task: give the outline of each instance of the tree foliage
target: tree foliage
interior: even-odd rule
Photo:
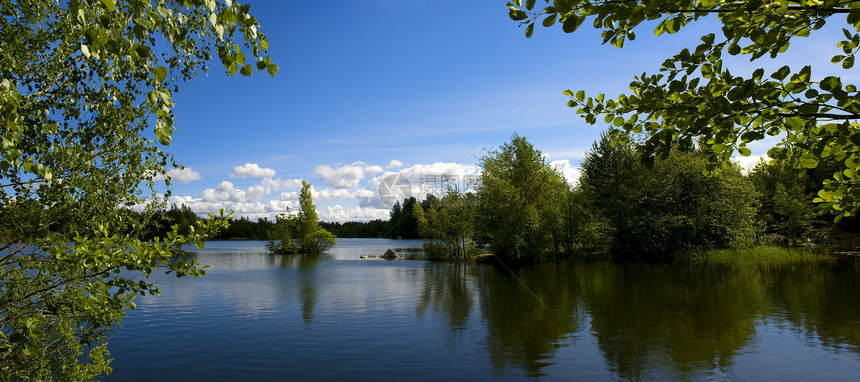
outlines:
[[[284,214],[279,215],[273,228],[267,248],[271,253],[285,253],[319,254],[334,245],[336,241],[335,236],[320,226],[318,216],[312,198],[312,187],[308,182],[303,180],[299,199],[300,209],[298,213],[294,215],[289,214],[289,210]]]
[[[707,153],[709,173],[731,170],[730,158],[736,152],[746,157],[751,154],[747,144],[771,136],[782,137],[781,143],[767,152],[770,157],[800,168],[816,168],[823,158],[833,158],[845,166],[824,183],[815,200],[839,218],[852,215],[860,208],[860,175],[856,174],[860,159],[860,132],[857,128],[860,108],[857,86],[843,82],[841,76],[815,77],[809,64],[795,69],[785,65],[772,73],[758,67],[749,75],[733,75],[724,61],[724,55],[748,57],[752,61],[767,57],[774,58],[785,52],[793,39],[820,34],[829,20],[845,21],[842,36],[828,42],[840,51],[830,60],[846,71],[852,68],[860,45],[860,3],[850,0],[802,1],[779,0],[735,1],[689,0],[621,1],[546,0],[547,6],[539,11],[534,0],[508,2],[510,17],[526,26],[526,37],[531,36],[538,21],[545,27],[559,25],[565,33],[575,32],[586,21],[600,31],[604,42],[621,48],[626,41],[635,39],[637,29],[653,27],[656,35],[673,34],[699,19],[715,18],[722,30],[701,36],[701,44],[683,50],[663,62],[658,74],[641,73],[630,84],[631,93],[608,99],[602,94],[588,98],[584,90],[563,92],[570,97],[569,103],[588,123],[595,124],[599,119],[614,125],[608,134],[614,143],[626,143],[641,136],[643,160],[650,165],[658,155],[665,158],[674,150],[694,151],[698,139]]]
[[[820,213],[816,209],[813,202],[814,196],[820,185],[820,177],[816,177],[811,170],[798,170],[779,162],[771,163],[760,161],[749,176],[759,196],[759,207],[758,218],[763,224],[767,233],[776,235],[776,239],[783,237],[790,244],[809,241],[820,241],[831,224],[825,224]],[[833,160],[823,162],[821,168],[833,167]],[[845,219],[842,223],[848,222],[853,219]]]
[[[659,159],[650,170],[636,159],[636,153],[628,146],[612,147],[609,139],[605,137],[595,143],[583,163],[583,172],[580,182],[584,198],[595,214],[606,218],[614,233],[611,249],[615,255],[642,257],[661,256],[673,251],[696,248],[732,248],[747,247],[756,244],[758,232],[756,217],[757,205],[756,193],[751,183],[735,169],[721,178],[704,176],[703,170],[708,163],[702,154],[674,151],[667,159]]]
[[[434,205],[429,206],[426,212],[419,203],[412,203],[412,212],[418,223],[418,229],[421,235],[425,239],[424,248],[425,252],[431,258],[444,258],[455,261],[464,261],[476,255],[478,250],[474,238],[474,220],[476,197],[474,193],[462,194],[451,190]]]
[[[515,260],[534,260],[552,254],[557,247],[554,234],[558,228],[559,207],[565,182],[563,176],[546,162],[540,151],[535,149],[524,137],[515,135],[510,142],[480,158],[482,168],[481,183],[478,189],[479,202],[476,213],[476,228],[480,237],[488,243],[491,251],[500,258]]]
[[[267,41],[247,5],[209,0],[150,1],[146,0],[57,1],[21,0],[0,2],[0,183],[0,379],[53,379],[86,380],[109,371],[103,342],[128,309],[134,309],[134,295],[159,292],[154,283],[129,277],[146,276],[163,267],[181,276],[203,274],[196,261],[181,260],[183,243],[193,242],[202,247],[202,240],[226,225],[224,217],[190,223],[185,233],[176,226],[161,237],[145,241],[139,239],[158,205],[144,207],[144,220],[127,208],[144,204],[155,194],[155,186],[173,160],[161,147],[170,143],[175,120],[172,97],[180,83],[205,72],[213,50],[217,52],[227,72],[248,75],[263,68],[273,75],[278,70],[266,53]]]

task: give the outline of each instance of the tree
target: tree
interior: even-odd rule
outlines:
[[[651,170],[636,160],[632,148],[625,146],[612,147],[609,139],[605,136],[595,143],[582,164],[583,173],[580,179],[580,189],[594,213],[606,219],[614,232],[612,251],[615,256],[640,257],[662,256],[673,251],[697,248],[716,248],[747,247],[755,244],[757,237],[756,207],[757,203],[755,190],[750,181],[742,176],[737,168],[730,172],[726,171],[723,177],[707,177],[702,173],[707,163],[702,154],[674,151],[667,159],[658,159]]]
[[[421,237],[425,239],[423,247],[426,253],[432,258],[445,258],[455,261],[463,261],[472,257],[478,252],[474,239],[474,209],[475,195],[471,193],[464,195],[451,190],[443,198],[438,201],[438,206],[430,206],[426,213],[419,203],[412,203],[411,207],[413,215],[418,223],[418,227]]]
[[[289,207],[286,212],[277,216],[275,224],[271,227],[269,235],[269,240],[266,245],[266,249],[270,252],[276,254],[291,254],[296,253],[298,249],[292,237],[292,232],[295,231],[295,218],[289,214]]]
[[[21,0],[0,2],[0,163],[0,379],[59,379],[88,380],[109,371],[105,342],[109,331],[117,326],[137,294],[158,293],[158,286],[144,278],[164,267],[179,276],[204,274],[196,261],[182,260],[182,245],[191,241],[202,247],[202,240],[225,226],[224,216],[190,224],[186,235],[176,226],[164,236],[144,241],[139,238],[162,203],[149,203],[168,163],[176,165],[162,148],[170,143],[174,122],[172,97],[179,84],[205,72],[214,49],[228,73],[252,74],[255,67],[273,74],[278,70],[266,53],[267,41],[247,5],[209,0],[150,1],[146,0],[57,1]],[[134,205],[143,210],[143,219],[128,209]]]
[[[553,235],[557,227],[560,204],[559,189],[555,184],[564,183],[563,176],[547,164],[540,151],[536,150],[524,137],[514,135],[510,143],[503,144],[499,150],[493,150],[479,160],[483,169],[478,194],[479,201],[476,213],[476,228],[478,235],[488,242],[492,252],[503,259],[516,260],[534,260],[553,255],[554,246]]]
[[[749,176],[759,196],[759,219],[764,224],[766,232],[783,236],[790,243],[795,243],[822,239],[827,227],[821,227],[825,222],[818,219],[819,215],[814,207],[813,196],[818,187],[812,176],[808,175],[806,171],[800,171],[779,163],[768,163],[760,161]]]
[[[415,197],[410,197],[403,200],[402,204],[398,200],[392,207],[388,224],[388,232],[385,236],[396,239],[413,239],[420,238],[418,230],[418,223],[416,217],[412,214],[414,204],[419,204]]]
[[[271,253],[288,253],[319,254],[331,247],[336,241],[335,236],[320,226],[318,216],[312,198],[311,186],[308,182],[303,180],[299,199],[300,211],[295,215],[290,215],[288,210],[286,214],[282,214],[277,217],[277,222],[273,228],[267,248]]]
[[[300,193],[299,203],[301,208],[296,217],[296,224],[297,238],[299,242],[299,249],[300,253],[321,253],[335,244],[335,237],[331,233],[320,227],[315,205],[313,203],[311,192],[311,185],[306,181],[302,181],[303,186]]]
[[[860,206],[860,194],[855,188],[860,180],[860,133],[857,122],[860,117],[860,100],[856,85],[843,83],[840,76],[814,77],[810,64],[795,71],[786,65],[769,74],[760,67],[747,76],[733,75],[724,64],[723,54],[746,56],[754,61],[766,56],[774,58],[787,50],[792,39],[819,33],[828,21],[835,17],[846,22],[848,26],[842,30],[845,39],[834,43],[842,51],[830,60],[847,71],[853,67],[860,40],[860,3],[850,0],[802,1],[771,0],[739,1],[671,0],[641,1],[597,1],[555,0],[541,11],[534,8],[536,0],[508,2],[510,17],[526,26],[526,36],[530,37],[538,20],[547,28],[559,23],[565,33],[573,33],[587,20],[600,30],[604,42],[619,47],[636,38],[635,29],[655,25],[655,35],[672,34],[700,19],[715,17],[721,27],[721,36],[711,33],[701,37],[702,43],[692,49],[685,49],[665,61],[657,74],[636,76],[630,86],[632,92],[609,100],[602,95],[587,98],[584,90],[563,92],[570,97],[568,105],[577,109],[589,124],[595,124],[599,118],[614,125],[608,134],[615,144],[642,139],[642,160],[650,165],[657,156],[665,158],[674,150],[694,151],[699,140],[707,153],[709,174],[731,169],[730,158],[735,152],[748,157],[751,152],[746,144],[772,136],[782,136],[782,142],[768,151],[770,157],[800,168],[815,168],[823,158],[832,157],[844,165],[843,169],[824,182],[816,200],[822,208],[835,214],[837,219],[855,214]]]

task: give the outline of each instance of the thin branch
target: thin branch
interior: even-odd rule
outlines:
[[[777,113],[782,117],[795,117],[814,118],[818,118],[834,120],[841,120],[848,121],[853,120],[860,119],[860,114],[845,114],[823,113],[804,113],[794,112],[792,113]]]

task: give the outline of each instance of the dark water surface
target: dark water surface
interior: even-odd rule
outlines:
[[[794,381],[860,379],[860,271],[856,260],[749,263],[683,262],[656,264],[608,263],[552,263],[510,270],[492,265],[462,265],[409,261],[359,260],[359,254],[382,254],[388,247],[420,247],[420,242],[376,239],[338,239],[338,244],[322,257],[267,255],[261,242],[212,242],[196,256],[211,267],[203,279],[158,276],[163,295],[141,297],[110,344],[114,373],[105,380],[124,381],[218,380],[222,381],[325,380],[421,381],[478,380],[767,380]]]

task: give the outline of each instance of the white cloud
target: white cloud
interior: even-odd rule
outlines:
[[[314,190],[313,194],[313,198],[318,200],[337,199],[352,199],[356,197],[346,189],[323,189],[325,190],[316,191]]]
[[[234,167],[234,173],[230,176],[233,178],[258,178],[273,177],[276,173],[274,169],[268,168],[261,168],[258,164],[250,163],[246,163],[245,165],[239,166]]]
[[[246,192],[236,188],[230,181],[223,181],[214,189],[206,189],[200,194],[203,201],[212,203],[215,202],[244,202],[246,199]]]
[[[566,160],[558,160],[550,162],[550,166],[555,168],[560,171],[570,185],[575,185],[578,181],[581,175],[581,171],[576,167],[570,164],[570,161],[565,159]]]
[[[389,171],[379,175],[369,180],[361,195],[356,191],[360,207],[369,207],[381,209],[389,209],[395,200],[400,200],[413,196],[422,201],[427,194],[441,195],[450,188],[465,191],[472,190],[480,174],[479,166],[447,162],[437,162],[429,165],[419,164],[393,172]],[[384,194],[382,199],[378,193],[382,190]]]
[[[338,204],[339,205],[329,206],[324,211],[319,211],[320,219],[326,221],[337,221],[341,222],[350,221],[367,221],[377,219],[389,219],[390,209],[366,208],[359,207],[351,208],[345,208]]]
[[[291,201],[287,200],[269,200],[268,205],[269,211],[275,212],[277,214],[281,213],[285,213],[288,209],[292,210],[296,204]]]
[[[298,200],[299,198],[299,192],[295,191],[291,192],[284,192],[280,194],[279,199],[280,200]]]
[[[391,160],[385,167],[388,169],[392,169],[397,168],[402,166],[404,164],[400,161],[396,160]]]
[[[185,184],[192,181],[201,180],[202,178],[201,174],[192,170],[190,167],[185,167],[181,169],[172,169],[167,171],[166,175],[170,177],[173,182]],[[165,175],[158,175],[153,179],[157,181],[165,179]]]
[[[382,167],[374,165],[375,166],[369,166],[364,169],[365,174],[369,176],[373,176],[378,173],[384,171]]]
[[[752,155],[747,157],[739,156],[732,157],[731,160],[735,162],[741,166],[742,170],[748,173],[752,171],[755,167],[762,159],[768,161],[771,159],[766,155]]]
[[[336,168],[326,165],[320,165],[315,168],[314,173],[320,176],[321,180],[333,187],[341,189],[344,188],[352,188],[357,187],[360,181],[365,178],[366,171],[369,167],[363,162],[356,162],[350,165],[346,165]],[[379,166],[370,166],[374,168]]]

